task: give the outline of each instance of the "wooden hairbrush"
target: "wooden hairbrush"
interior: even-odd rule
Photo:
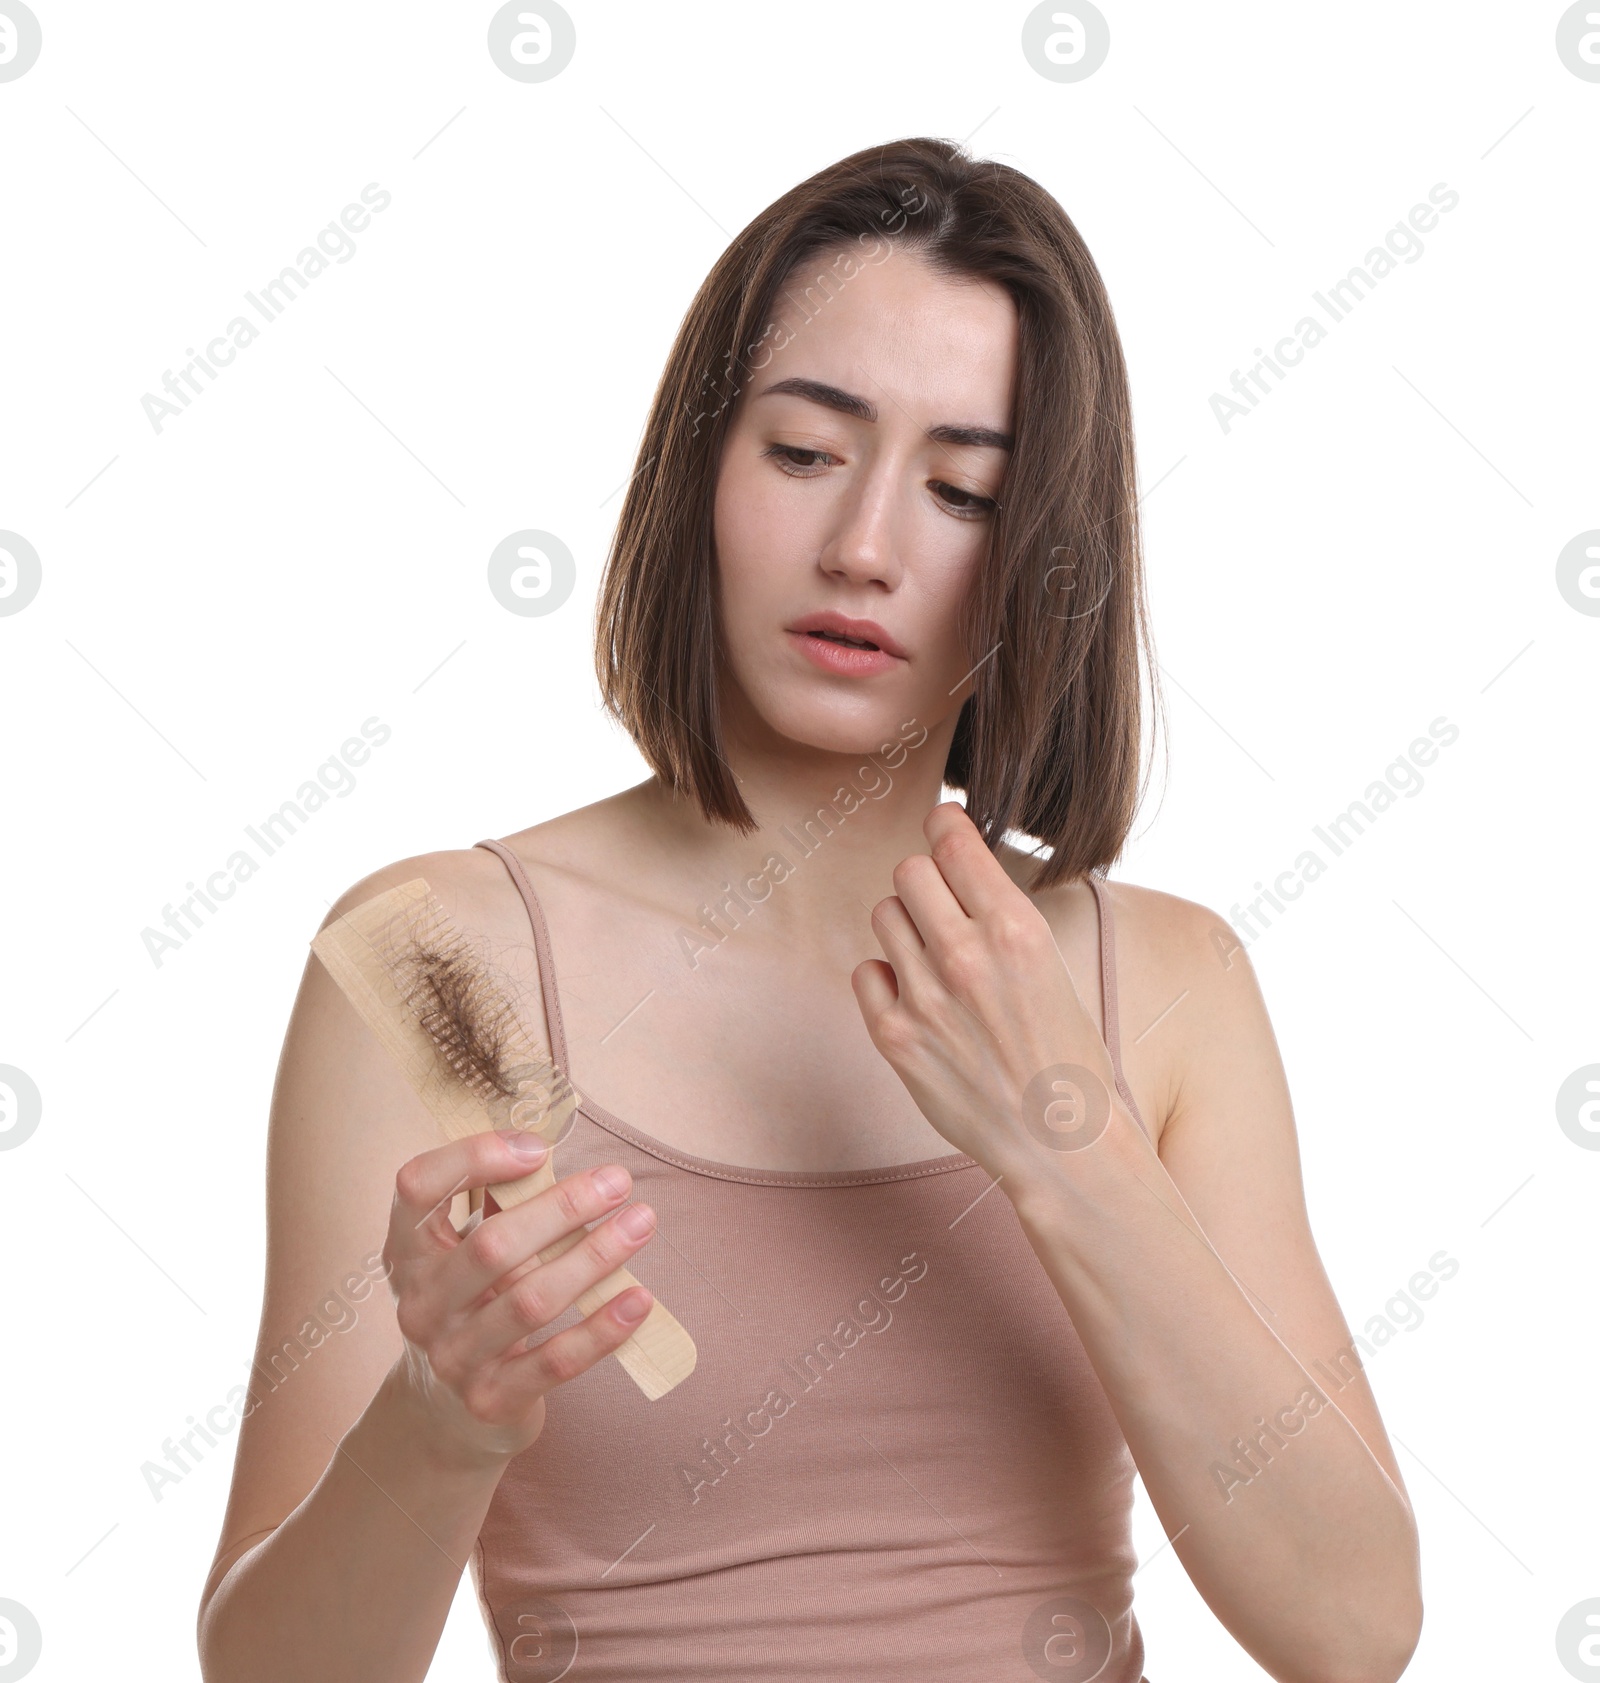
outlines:
[[[522,1178],[488,1187],[502,1209],[518,1204],[555,1184],[554,1149],[565,1134],[577,1100],[570,1083],[536,1047],[481,956],[435,898],[425,878],[416,878],[364,902],[322,929],[310,944],[344,994],[398,1065],[448,1139],[465,1138],[492,1128],[513,1126],[539,1134],[552,1149],[538,1169]],[[613,1353],[649,1400],[666,1394],[694,1370],[698,1353],[690,1335],[657,1299],[639,1328]],[[626,1268],[619,1268],[575,1300],[585,1316],[638,1282]],[[539,1252],[540,1263],[552,1261],[587,1236],[582,1227]]]

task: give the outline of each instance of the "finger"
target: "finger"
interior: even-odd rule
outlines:
[[[525,1202],[496,1212],[464,1239],[444,1267],[443,1306],[459,1310],[476,1302],[488,1289],[507,1290],[527,1268],[541,1266],[537,1254],[571,1233],[583,1231],[592,1222],[618,1209],[629,1197],[632,1179],[621,1165],[611,1164],[566,1176]]]
[[[463,1242],[450,1221],[450,1201],[459,1191],[522,1178],[541,1163],[548,1154],[549,1146],[531,1134],[517,1130],[487,1131],[447,1143],[414,1156],[402,1164],[396,1175],[388,1248],[394,1260],[401,1261],[452,1250]]]
[[[649,1241],[655,1230],[655,1214],[648,1205],[634,1204],[621,1213],[623,1217],[642,1217],[644,1231],[633,1234],[617,1219],[604,1220],[562,1256],[529,1270],[516,1283],[469,1316],[456,1334],[448,1335],[434,1365],[442,1359],[460,1371],[470,1372],[498,1357],[516,1354],[516,1347],[564,1313],[582,1294],[632,1259]]]
[[[637,1330],[655,1301],[646,1288],[636,1287],[618,1295],[576,1325],[545,1339],[529,1350],[520,1350],[501,1363],[495,1380],[505,1396],[525,1403],[580,1375],[617,1350]]]
[[[851,973],[851,984],[866,1023],[870,1031],[880,1016],[898,1001],[898,989],[893,968],[884,960],[870,959],[862,962]]]
[[[887,960],[894,972],[898,994],[911,1002],[926,1001],[934,990],[943,990],[943,984],[932,961],[932,955],[905,906],[897,897],[890,897],[874,908],[873,925]]]
[[[937,861],[928,854],[912,854],[895,866],[893,881],[898,896],[935,962],[973,931],[973,922],[951,889]]]
[[[871,908],[871,919],[873,930],[887,958],[899,974],[901,964],[911,958],[925,958],[925,943],[905,904],[898,895],[890,895]]]
[[[930,853],[957,903],[972,919],[981,919],[1012,907],[1019,896],[1027,902],[1026,894],[1015,884],[959,802],[942,802],[931,810],[922,826],[930,844]]]

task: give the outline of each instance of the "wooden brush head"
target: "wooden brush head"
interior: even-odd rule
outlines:
[[[569,1081],[534,1044],[480,948],[471,943],[434,897],[426,880],[418,877],[365,901],[321,930],[310,945],[356,1010],[389,1052],[448,1138],[460,1139],[492,1128],[513,1126],[537,1133],[553,1147],[541,1167],[525,1177],[487,1188],[504,1210],[554,1185],[554,1150],[571,1126],[578,1098]],[[657,1299],[638,1328],[614,1354],[651,1400],[665,1394],[695,1369],[696,1350],[687,1332]],[[585,1315],[638,1281],[621,1268],[576,1299]],[[541,1261],[552,1260],[585,1235],[582,1229],[540,1252]]]

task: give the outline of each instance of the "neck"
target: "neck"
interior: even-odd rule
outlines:
[[[632,790],[651,831],[672,857],[674,867],[698,893],[715,897],[726,882],[734,892],[762,902],[762,920],[771,935],[813,946],[822,930],[860,932],[876,902],[894,893],[893,869],[908,854],[929,852],[922,822],[943,796],[941,775],[955,726],[954,716],[926,730],[917,722],[869,752],[837,753],[784,742],[757,748],[736,741],[727,744],[727,758],[757,828],[742,836],[726,825],[707,821],[692,798],[675,795],[654,778]]]

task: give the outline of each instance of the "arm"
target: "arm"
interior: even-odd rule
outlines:
[[[1110,1057],[1069,976],[1046,920],[1007,876],[958,806],[942,805],[927,820],[932,853],[901,862],[892,897],[874,912],[890,962],[868,961],[854,979],[870,1033],[936,1128],[999,1178],[1081,1337],[1176,1553],[1220,1621],[1279,1683],[1394,1683],[1415,1648],[1421,1616],[1415,1528],[1396,1465],[1363,1376],[1331,1394],[1308,1366],[1350,1342],[1308,1229],[1286,1082],[1258,986],[1239,950],[1224,969],[1210,940],[1217,920],[1187,903],[1160,937],[1175,986],[1191,995],[1168,1021],[1175,1103],[1156,1152],[1116,1096]],[[1052,1124],[1046,1110],[1054,1089],[1040,1076],[1060,1064],[1078,1068],[1077,1093]]]
[[[537,1251],[620,1204],[627,1191],[607,1195],[590,1174],[575,1176],[459,1235],[450,1217],[465,1218],[468,1189],[518,1178],[534,1166],[493,1131],[441,1146],[431,1117],[315,957],[309,959],[291,1017],[273,1095],[268,1141],[268,1240],[264,1305],[221,1540],[198,1610],[198,1646],[206,1683],[266,1683],[290,1676],[308,1683],[407,1683],[423,1679],[503,1467],[543,1429],[545,1393],[613,1351],[635,1329],[617,1311],[649,1309],[649,1293],[625,1292],[592,1316],[530,1348],[523,1341],[642,1246],[608,1222],[551,1264],[534,1261]],[[426,873],[454,915],[472,927],[483,913],[446,854],[408,860],[363,880],[334,906],[329,919],[392,885]]]
[[[1211,942],[1221,920],[1187,902],[1169,901],[1150,935],[1164,948],[1165,997],[1190,994],[1166,1022],[1176,1098],[1155,1151],[1119,1102],[1113,1104],[1106,1132],[1089,1150],[1041,1154],[1013,1194],[1023,1228],[1069,1312],[1101,1379],[1173,1549],[1212,1610],[1264,1669],[1288,1683],[1388,1683],[1404,1672],[1422,1622],[1416,1532],[1400,1473],[1364,1373],[1347,1361],[1354,1347],[1317,1252],[1307,1217],[1290,1099],[1278,1049],[1254,972],[1241,949]]]

